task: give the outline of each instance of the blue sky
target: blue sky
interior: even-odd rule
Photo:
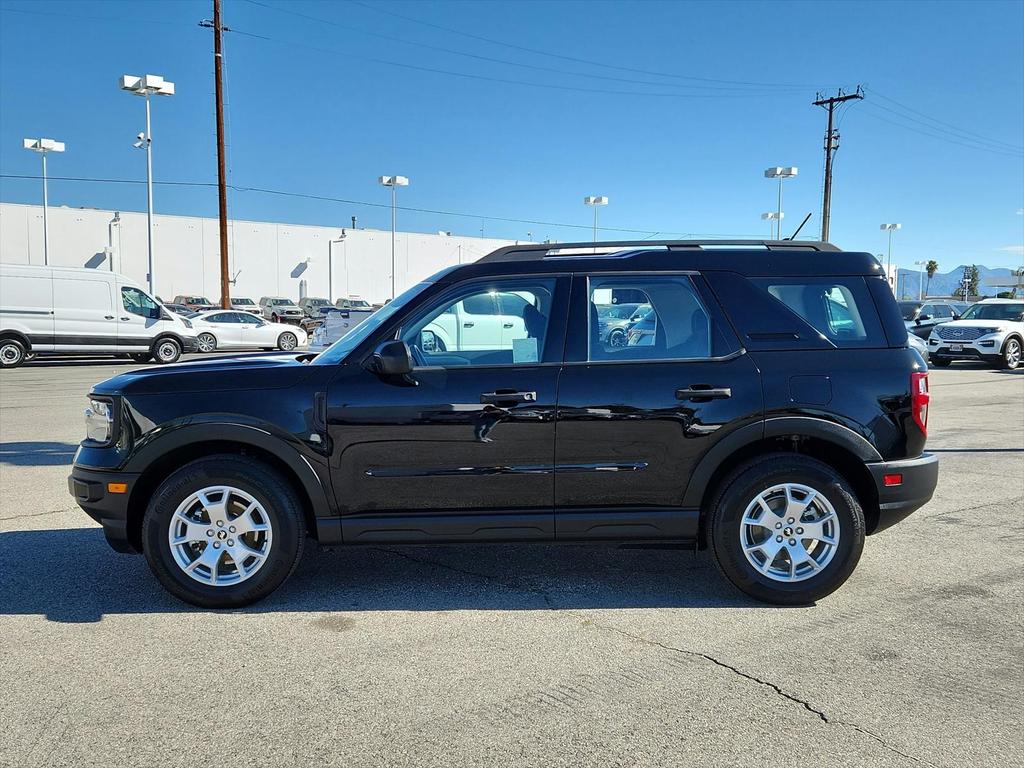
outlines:
[[[389,228],[389,209],[353,204],[389,202],[376,176],[398,172],[411,178],[400,205],[474,216],[399,211],[399,228],[516,238],[588,239],[592,218],[582,196],[607,195],[601,226],[669,235],[768,236],[759,214],[775,207],[776,186],[762,176],[766,166],[797,165],[801,174],[785,184],[786,232],[814,212],[802,235],[818,233],[825,112],[811,105],[816,91],[865,85],[867,98],[840,112],[841,149],[837,152],[831,240],[846,248],[884,252],[883,221],[904,224],[894,241],[894,261],[909,267],[915,259],[936,258],[943,272],[965,262],[1010,267],[1024,263],[1024,2],[865,3],[337,2],[224,0],[229,134],[230,183],[346,200],[350,203],[232,190],[228,203],[231,217],[346,226],[355,214],[361,226]],[[46,136],[67,142],[67,153],[51,160],[52,176],[144,180],[144,156],[130,146],[144,122],[142,101],[116,89],[118,75],[156,73],[176,82],[177,95],[154,103],[154,170],[157,181],[216,181],[211,32],[196,23],[212,15],[211,1],[0,2],[0,174],[39,174],[38,157],[21,149],[21,138]],[[51,204],[144,210],[145,186],[52,181]],[[216,215],[216,194],[212,187],[157,187],[158,212]],[[39,181],[0,178],[0,200],[38,202]],[[480,221],[479,215],[545,222]],[[601,237],[629,236],[608,230]]]

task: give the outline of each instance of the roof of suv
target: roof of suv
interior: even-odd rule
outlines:
[[[627,241],[513,245],[501,248],[479,259],[477,265],[501,264],[516,273],[553,272],[566,270],[609,271],[701,269],[706,270],[730,270],[749,275],[798,275],[821,276],[852,275],[882,275],[884,270],[872,253],[846,252],[829,243],[813,241],[738,240],[734,241],[641,241]]]

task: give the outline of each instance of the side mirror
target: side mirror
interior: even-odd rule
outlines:
[[[431,330],[422,330],[421,333],[420,347],[423,351],[432,353],[438,351],[438,340],[435,332]]]
[[[922,321],[926,321],[931,319],[931,316],[926,314],[921,314],[917,319],[918,324]]]
[[[368,360],[368,368],[374,373],[380,376],[405,376],[412,372],[413,362],[410,349],[404,341],[398,340],[390,340],[379,345]]]
[[[953,312],[952,311],[951,316],[953,320],[959,320],[961,316],[958,312]]]

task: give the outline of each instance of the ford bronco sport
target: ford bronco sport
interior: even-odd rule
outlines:
[[[128,372],[97,385],[89,396],[87,435],[76,454],[69,490],[117,550],[143,552],[160,583],[182,600],[204,607],[244,606],[268,595],[293,572],[308,536],[326,545],[516,542],[666,543],[710,549],[724,576],[753,598],[780,604],[806,604],[829,594],[851,576],[867,536],[886,529],[929,501],[937,481],[937,459],[925,452],[929,397],[926,364],[908,345],[905,325],[878,261],[868,253],[844,252],[827,243],[780,241],[705,242],[671,241],[508,246],[470,264],[447,269],[402,294],[319,355],[299,354],[229,358]],[[621,303],[650,306],[651,343],[621,346],[600,332],[605,307]],[[503,322],[478,328],[472,315],[500,306]]]

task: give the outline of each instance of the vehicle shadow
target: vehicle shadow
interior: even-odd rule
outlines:
[[[312,540],[293,578],[267,599],[238,613],[307,612],[506,610],[559,610],[605,608],[697,608],[760,606],[730,587],[713,568],[708,557],[684,550],[636,549],[567,545],[507,545],[439,547],[390,546],[321,549]],[[54,622],[86,623],[100,621],[105,615],[198,612],[165,592],[152,575],[143,557],[113,553],[98,528],[0,532],[0,615],[41,615]]]
[[[50,466],[71,465],[78,444],[73,444],[61,442],[6,442],[0,444],[0,463],[15,466]]]

